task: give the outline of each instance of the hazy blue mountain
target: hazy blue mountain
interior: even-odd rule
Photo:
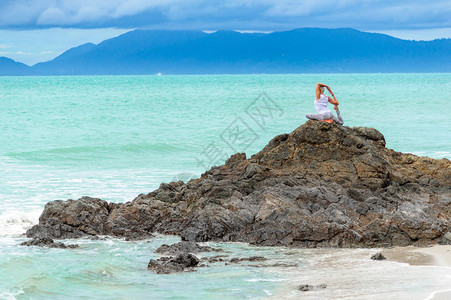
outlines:
[[[6,57],[0,57],[0,76],[7,75],[31,75],[32,73],[32,69],[28,66],[22,63],[18,62]]]
[[[76,47],[72,48],[66,51],[61,55],[50,61],[49,62],[39,63],[33,66],[33,69],[38,71],[41,74],[55,74],[53,73],[62,74],[73,74],[79,69],[76,67],[74,67],[74,62],[80,60],[80,57],[88,53],[94,49],[96,45],[91,43],[87,43]]]
[[[87,44],[71,49],[50,61],[37,64],[31,68],[33,72],[40,75],[113,74],[204,74],[227,73],[286,73],[369,72],[451,72],[451,38],[431,41],[407,41],[381,34],[361,32],[353,29],[331,29],[303,28],[294,30],[267,34],[259,33],[242,33],[231,31],[220,31],[208,34],[201,31],[178,31],[136,30],[105,41],[97,45]]]

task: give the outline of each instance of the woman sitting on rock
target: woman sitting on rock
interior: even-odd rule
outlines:
[[[306,117],[312,120],[318,120],[330,123],[334,122],[342,126],[344,122],[340,114],[338,107],[339,104],[338,101],[331,90],[329,86],[321,83],[316,83],[316,100],[314,101],[314,105],[317,112],[316,114],[307,114]],[[337,117],[329,110],[327,106],[329,101],[332,104],[334,104],[334,108],[337,113]],[[334,99],[323,94],[326,87],[329,92]]]

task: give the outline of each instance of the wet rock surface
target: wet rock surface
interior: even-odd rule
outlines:
[[[158,259],[151,259],[148,265],[148,269],[158,274],[166,274],[184,272],[184,271],[193,270],[193,268],[199,265],[200,260],[195,256],[189,253],[181,253],[174,257],[162,257]]]
[[[243,262],[263,262],[268,260],[267,258],[260,256],[243,257],[239,258],[236,257],[232,258],[228,258],[228,255],[216,255],[214,256],[201,258],[202,261],[210,263],[214,263],[223,262],[227,265],[234,264],[239,264]],[[257,265],[260,266],[267,266],[265,265]],[[272,266],[276,266],[274,265],[269,265]]]
[[[325,284],[321,284],[316,286],[305,284],[303,284],[299,286],[298,289],[299,290],[304,292],[313,290],[318,289],[323,289],[327,288],[327,285]]]
[[[43,238],[34,238],[30,240],[21,243],[20,245],[25,246],[35,246],[53,248],[59,248],[63,249],[70,248],[70,249],[79,248],[79,245],[75,244],[71,244],[67,245],[61,242],[55,242],[50,238],[47,237]]]
[[[231,263],[239,263],[244,261],[255,262],[259,262],[268,260],[264,257],[260,256],[251,256],[253,257],[237,258],[233,258],[228,261]]]
[[[378,253],[372,255],[371,258],[373,260],[386,260],[386,258],[382,253],[378,252]]]
[[[73,238],[82,236],[107,235],[120,237],[147,238],[155,232],[180,235],[182,240],[191,242],[222,241],[248,242],[255,245],[306,247],[376,247],[436,244],[451,229],[449,221],[451,217],[451,162],[446,159],[435,159],[396,152],[385,147],[385,140],[382,134],[373,128],[339,126],[322,122],[308,121],[291,133],[276,136],[259,152],[247,159],[244,153],[233,154],[224,165],[211,168],[198,179],[193,179],[185,184],[181,181],[161,184],[158,189],[148,194],[141,194],[132,201],[125,203],[110,203],[96,198],[84,197],[78,200],[52,201],[46,205],[38,224],[27,232],[28,237]]]
[[[170,245],[164,244],[158,248],[155,252],[158,253],[165,255],[176,255],[182,253],[190,253],[211,252],[213,251],[218,252],[222,250],[220,249],[215,249],[211,247],[207,246],[202,246],[194,242],[185,241],[181,241],[181,242]]]
[[[229,260],[227,260],[228,255],[218,255],[214,256],[208,257],[204,257],[200,260],[210,263],[224,262]]]
[[[443,245],[451,245],[451,232],[449,232],[445,234],[439,242],[438,244]]]

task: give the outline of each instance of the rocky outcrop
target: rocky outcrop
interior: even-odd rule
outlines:
[[[213,247],[206,246],[202,246],[194,242],[185,241],[181,241],[181,242],[170,245],[164,244],[158,248],[155,252],[164,255],[169,255],[167,256],[176,255],[182,253],[194,253],[218,251],[222,251],[221,250],[212,248]]]
[[[386,260],[386,257],[380,252],[373,254],[371,257],[372,260]]]
[[[186,183],[180,182],[162,183],[158,189],[148,194],[142,194],[130,202],[119,204],[108,203],[103,200],[85,197],[78,200],[56,201],[47,203],[38,224],[26,233],[30,237],[70,238],[85,235],[106,235],[145,238],[155,232],[180,235],[184,241],[238,241],[261,245],[280,245],[300,247],[374,247],[400,245],[423,245],[438,242],[446,232],[450,231],[451,203],[451,162],[445,158],[439,160],[396,152],[386,148],[384,136],[375,129],[359,127],[352,128],[321,122],[309,121],[290,133],[274,137],[263,150],[247,159],[244,153],[233,154],[224,165],[211,168],[198,179],[193,179]]]
[[[156,260],[152,259],[150,260],[148,265],[148,269],[158,274],[165,274],[176,273],[186,271],[193,270],[194,267],[198,266],[200,260],[195,256],[189,253],[181,253],[174,257],[162,257]]]
[[[265,261],[268,259],[262,256],[251,256],[253,257],[237,258],[233,258],[228,261],[231,263],[239,263],[245,261],[254,262],[258,262]]]
[[[34,238],[30,240],[21,243],[20,245],[25,246],[35,246],[53,248],[59,248],[63,249],[70,248],[70,249],[79,248],[79,245],[75,244],[71,244],[67,245],[63,243],[59,242],[54,242],[53,239],[46,237],[42,238]]]
[[[76,201],[72,200],[63,201],[58,200],[47,203],[43,212],[40,217],[40,222],[45,219],[45,225],[38,227],[34,227],[27,232],[28,236],[43,238],[45,237],[62,238],[77,238],[86,235],[102,235],[108,233],[105,227],[109,216],[109,206],[107,202],[98,198],[83,197]]]
[[[305,284],[301,284],[303,285],[298,286],[298,290],[302,291],[303,292],[309,291],[317,289],[323,289],[327,288],[327,285],[325,284],[321,284],[316,286]]]
[[[438,243],[438,244],[443,245],[451,245],[451,232],[447,232],[449,233],[446,233]]]

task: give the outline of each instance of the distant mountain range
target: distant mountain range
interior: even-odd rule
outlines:
[[[411,41],[398,39],[384,34],[362,32],[352,29],[333,29],[303,28],[289,31],[266,33],[241,33],[233,31],[221,31],[210,33],[199,31],[182,31],[136,30],[102,42],[97,45],[89,43],[70,49],[54,59],[46,62],[39,63],[31,67],[6,58],[0,58],[0,75],[84,75],[107,74],[194,74],[279,73],[329,73],[370,72],[451,72],[451,39],[442,39],[430,41]]]
[[[4,57],[0,57],[0,76],[5,75],[26,75],[30,73],[32,69],[32,68],[22,63],[18,62],[17,62],[9,58]]]

